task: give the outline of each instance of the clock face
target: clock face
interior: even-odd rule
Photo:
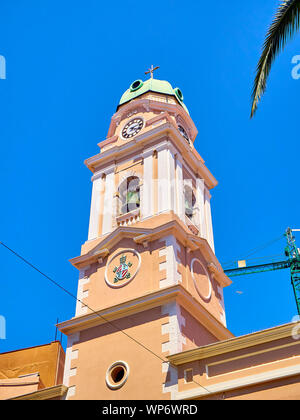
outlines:
[[[135,118],[127,123],[124,127],[122,131],[122,134],[123,138],[131,138],[134,136],[142,129],[143,125],[143,120],[140,118]]]
[[[190,141],[188,135],[185,130],[181,125],[178,125],[178,129],[182,136],[186,139],[189,144]]]

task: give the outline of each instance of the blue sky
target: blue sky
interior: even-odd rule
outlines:
[[[152,64],[161,66],[155,77],[167,80],[182,90],[191,115],[199,131],[195,146],[220,184],[212,191],[212,205],[216,252],[221,263],[241,259],[252,250],[282,235],[288,226],[300,228],[298,184],[299,128],[299,102],[300,82],[291,78],[292,56],[300,54],[299,35],[290,43],[273,67],[266,94],[253,121],[249,120],[252,81],[264,34],[278,3],[274,0],[253,0],[249,2],[216,0],[213,4],[205,1],[154,0],[150,2],[130,1],[103,2],[97,1],[18,0],[0,3],[0,54],[7,59],[7,80],[0,80],[1,196],[1,240],[76,295],[78,272],[67,260],[80,254],[80,247],[87,237],[91,190],[90,173],[82,161],[98,152],[97,143],[106,137],[110,119],[122,94],[134,79],[144,78],[144,71]],[[45,343],[54,339],[56,319],[65,320],[74,315],[75,301],[1,247],[1,292],[0,315],[5,316],[7,324],[7,340],[0,340],[0,352]],[[288,270],[242,277],[225,290],[225,299],[228,327],[236,336],[291,321],[296,312]],[[262,260],[250,261],[254,263],[283,258],[284,243],[282,239],[253,256]]]

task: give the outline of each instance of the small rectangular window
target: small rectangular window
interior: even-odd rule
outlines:
[[[193,369],[187,369],[185,370],[184,371],[184,379],[185,383],[189,383],[193,381]]]

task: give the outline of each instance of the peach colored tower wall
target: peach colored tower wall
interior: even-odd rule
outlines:
[[[172,353],[181,351],[187,347],[194,347],[198,343],[216,342],[216,338],[203,328],[197,328],[197,338],[186,324],[190,319],[182,317],[180,305],[175,302],[169,302],[164,305],[136,314],[85,330],[78,333],[72,348],[73,356],[70,367],[68,399],[106,399],[110,400],[119,399],[172,399],[172,392],[177,391],[177,369],[172,368],[164,361],[166,356]],[[106,383],[107,370],[116,361],[126,362],[129,368],[128,378],[125,384],[119,389],[114,390],[109,388]]]
[[[82,315],[90,312],[89,307],[96,311],[107,307],[107,301],[112,306],[168,287],[180,284],[209,312],[220,322],[224,323],[223,297],[222,288],[206,268],[207,263],[199,250],[188,252],[176,239],[172,234],[166,237],[149,243],[148,248],[138,244],[132,239],[126,238],[112,246],[109,257],[104,258],[101,263],[92,263],[86,268],[82,270],[82,278],[79,284],[79,297],[83,304],[78,304],[76,315]],[[137,271],[135,278],[124,287],[114,288],[104,280],[106,275],[112,282],[113,268],[119,264],[120,255],[134,249],[139,256],[140,266],[136,256],[129,252],[133,263],[136,259],[136,266],[132,269]],[[112,260],[108,269],[107,268],[108,260]]]

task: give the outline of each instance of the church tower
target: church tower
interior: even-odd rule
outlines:
[[[210,191],[218,184],[194,146],[197,130],[184,103],[183,92],[166,81],[153,79],[153,67],[150,71],[151,79],[134,81],[122,96],[116,111],[112,117],[106,139],[98,144],[100,152],[84,162],[92,173],[92,195],[88,239],[82,246],[80,256],[71,259],[71,263],[79,270],[78,299],[75,316],[59,325],[59,329],[68,336],[64,383],[68,388],[67,399],[102,399],[106,400],[135,399],[173,399],[177,390],[178,372],[168,361],[167,356],[233,337],[226,327],[223,290],[230,283],[215,255],[210,200]]]

